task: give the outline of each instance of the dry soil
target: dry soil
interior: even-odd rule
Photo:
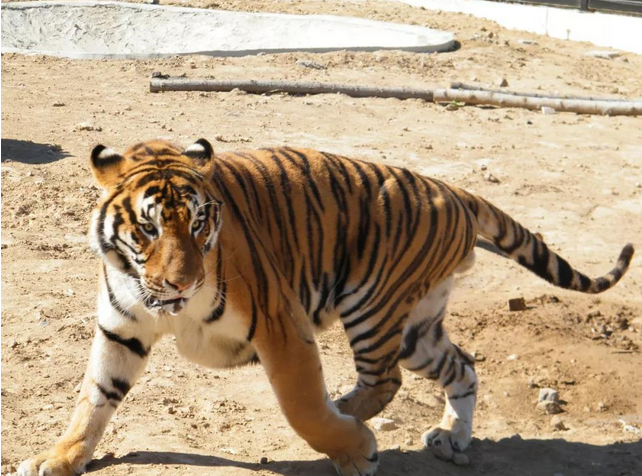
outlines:
[[[179,4],[235,10],[337,14],[423,25],[453,31],[462,45],[457,51],[442,54],[382,53],[283,54],[232,58],[186,57],[144,61],[75,61],[38,56],[2,55],[2,473],[52,444],[68,422],[83,372],[95,323],[95,295],[98,265],[85,239],[89,214],[98,196],[88,168],[88,153],[98,142],[120,149],[145,138],[164,137],[185,145],[199,137],[208,137],[219,151],[286,144],[311,147],[408,168],[440,178],[486,197],[534,230],[582,271],[597,276],[609,270],[622,245],[642,237],[642,122],[639,118],[586,116],[476,107],[446,107],[414,100],[356,99],[338,95],[302,97],[232,93],[149,93],[149,77],[154,71],[192,77],[317,80],[371,85],[446,86],[451,80],[491,86],[505,78],[509,89],[625,98],[642,97],[642,57],[627,53],[610,60],[585,56],[596,47],[510,31],[467,15],[432,12],[397,3],[246,0],[194,1]],[[380,475],[642,475],[642,376],[642,252],[633,259],[630,272],[616,288],[598,297],[557,290],[510,262],[480,250],[477,267],[459,280],[446,323],[454,341],[477,355],[480,388],[470,466],[461,468],[439,461],[421,446],[420,434],[438,421],[444,404],[437,386],[404,373],[404,387],[382,415],[396,421],[397,430],[378,433],[381,457]],[[332,465],[295,435],[279,412],[261,367],[252,366],[229,371],[204,369],[180,359],[169,338],[156,347],[147,370],[108,427],[90,469],[95,475],[332,475]],[[349,348],[339,325],[319,337],[328,388],[335,397],[352,386],[355,376]],[[536,410],[538,388],[553,387],[561,393],[565,431],[551,428],[551,417]],[[530,307],[522,312],[508,312],[507,299],[523,296]],[[324,70],[296,65],[299,58],[321,64]],[[89,122],[94,130],[79,130],[82,122]]]

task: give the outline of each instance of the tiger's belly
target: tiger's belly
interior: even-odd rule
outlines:
[[[253,360],[256,354],[255,350],[247,339],[249,328],[229,303],[222,316],[214,322],[204,322],[209,313],[207,304],[210,298],[200,300],[198,295],[189,300],[184,310],[177,315],[163,315],[159,323],[163,329],[163,333],[168,333],[174,336],[178,351],[184,357],[191,361],[210,368],[226,368],[245,364]]]

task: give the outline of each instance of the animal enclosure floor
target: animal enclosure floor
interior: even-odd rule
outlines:
[[[282,145],[304,146],[404,167],[450,182],[485,197],[536,232],[580,270],[594,277],[609,271],[625,242],[638,244],[629,274],[613,290],[597,297],[559,291],[513,263],[479,250],[476,268],[459,278],[445,325],[455,342],[478,355],[480,389],[468,469],[439,461],[421,447],[420,434],[440,420],[443,403],[438,387],[404,372],[404,386],[382,416],[396,420],[397,430],[377,433],[381,454],[380,475],[575,475],[642,475],[642,416],[642,257],[642,120],[476,107],[453,108],[413,100],[355,99],[338,95],[303,97],[233,93],[148,93],[151,72],[199,77],[307,80],[389,86],[435,87],[458,81],[494,87],[503,78],[512,90],[630,98],[642,97],[642,57],[627,53],[611,60],[584,56],[597,47],[506,30],[493,23],[465,15],[431,12],[396,3],[250,0],[185,1],[179,5],[239,10],[350,15],[377,20],[415,23],[454,32],[462,47],[453,53],[423,54],[394,52],[262,55],[238,58],[185,57],[138,61],[122,60],[78,61],[39,56],[2,55],[2,475],[22,460],[51,446],[67,425],[84,370],[95,323],[95,297],[98,263],[86,244],[89,214],[99,194],[92,182],[88,159],[92,147],[100,142],[119,150],[143,139],[165,137],[185,145],[206,136],[219,151]],[[169,338],[154,349],[148,368],[108,427],[90,470],[98,476],[277,475],[333,475],[332,465],[298,438],[283,419],[260,366],[224,371],[207,370],[179,358]],[[349,348],[339,325],[319,337],[328,389],[334,397],[353,386],[355,375]],[[536,410],[538,387],[555,387],[565,402],[561,416],[567,430],[553,430],[550,417]],[[508,313],[507,300],[524,296],[529,310]],[[320,69],[297,65],[298,60],[313,61]]]

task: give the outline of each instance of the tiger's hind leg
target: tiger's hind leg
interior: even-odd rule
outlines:
[[[446,395],[446,404],[443,416],[439,425],[423,434],[422,440],[439,459],[451,460],[456,464],[468,464],[468,458],[463,452],[471,443],[473,414],[476,400],[477,378],[474,369],[474,358],[451,342],[442,326],[448,298],[453,286],[454,278],[449,276],[429,292],[412,311],[403,334],[400,357],[401,366],[426,378],[436,380],[444,390]]]

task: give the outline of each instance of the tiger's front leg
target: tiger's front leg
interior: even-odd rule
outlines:
[[[359,420],[351,416],[341,414],[328,396],[324,383],[321,363],[309,321],[303,313],[284,311],[272,318],[270,322],[279,321],[268,328],[265,324],[259,325],[252,342],[265,369],[282,410],[291,426],[314,450],[327,454],[332,460],[337,470],[344,476],[370,476],[375,473],[378,463],[378,457],[376,441],[371,431]]]
[[[23,462],[18,469],[18,476],[70,476],[83,472],[86,465],[91,459],[95,448],[101,437],[112,415],[143,370],[147,361],[152,339],[143,339],[139,332],[133,335],[134,331],[139,330],[140,326],[133,323],[114,329],[109,329],[99,323],[94,338],[90,358],[77,403],[68,429],[57,443],[50,449]]]

